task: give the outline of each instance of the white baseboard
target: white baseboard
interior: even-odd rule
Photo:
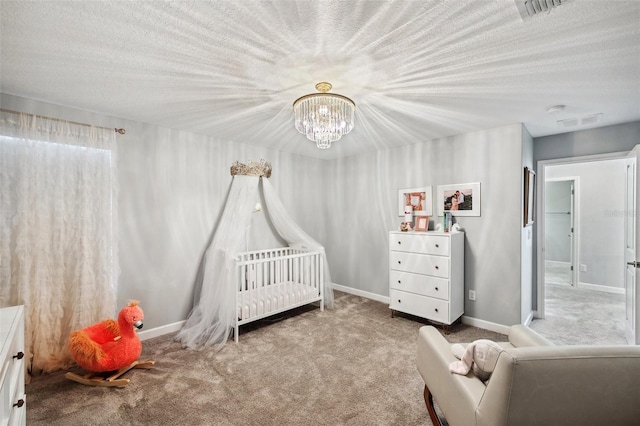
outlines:
[[[141,341],[142,341],[179,331],[187,320],[184,320],[170,324],[139,332],[138,335]],[[495,323],[466,316],[462,316],[462,323],[476,327],[481,328],[503,334],[508,334],[509,330],[509,326]],[[389,297],[380,295],[373,293],[333,283],[332,288],[336,290],[377,301],[385,304],[389,304]],[[530,313],[526,321],[527,326],[531,321],[533,313]]]
[[[147,330],[141,331],[137,333],[141,341],[147,340],[153,338],[179,331],[187,320],[184,320]],[[390,302],[388,297],[348,287],[333,283],[332,288],[336,290],[355,295],[388,304]]]
[[[607,286],[588,283],[578,282],[578,288],[604,292],[608,293],[621,294],[625,295],[625,289],[620,287],[613,287]]]
[[[534,311],[531,311],[528,315],[523,324],[523,325],[530,326],[531,323],[534,317]]]
[[[466,316],[462,315],[462,323],[476,327],[488,330],[503,334],[507,334],[508,335],[510,327],[500,324],[495,323]]]
[[[555,266],[570,267],[571,265],[571,263],[569,262],[561,261],[545,260],[545,264],[547,264],[551,266]]]
[[[137,333],[140,340],[142,341],[168,334],[179,331],[182,327],[186,321],[186,320],[181,321],[154,328],[147,330],[141,331]]]
[[[334,283],[331,284],[333,289],[358,296],[366,298],[387,304],[389,304],[389,296],[382,296],[377,294],[364,291],[345,286]]]
[[[508,334],[510,327],[503,325],[465,316],[462,316],[462,323],[465,324],[492,331],[503,334]],[[363,297],[387,304],[389,303],[389,297],[376,294],[333,283],[332,285],[333,289],[347,293]],[[528,320],[530,323],[532,314],[530,314]]]

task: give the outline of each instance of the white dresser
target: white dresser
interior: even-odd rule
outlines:
[[[464,233],[424,232],[408,232],[392,231],[389,237],[389,256],[390,308],[393,312],[398,311],[421,317],[445,325],[450,325],[463,315],[464,309]]]
[[[26,425],[25,365],[24,342],[24,310],[22,305],[0,309],[0,426],[11,425]]]

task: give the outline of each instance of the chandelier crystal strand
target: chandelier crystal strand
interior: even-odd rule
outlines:
[[[301,133],[305,134],[308,139],[315,142],[318,148],[325,149],[330,148],[332,143],[338,140],[353,129],[354,123],[355,104],[352,100],[342,95],[325,93],[332,88],[330,83],[322,82],[315,86],[321,93],[305,95],[294,102],[295,127]]]

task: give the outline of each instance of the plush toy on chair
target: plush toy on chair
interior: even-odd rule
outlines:
[[[466,348],[460,344],[453,344],[451,348],[453,355],[460,361],[455,361],[450,364],[449,368],[451,372],[456,374],[465,375],[472,371],[481,381],[487,381],[490,377],[495,368],[499,356],[503,349],[499,344],[487,339],[478,339],[467,346]]]
[[[86,385],[99,386],[124,386],[129,383],[129,379],[119,377],[133,368],[150,368],[154,365],[154,361],[137,362],[143,348],[134,328],[142,329],[143,312],[136,301],[132,301],[120,311],[117,322],[111,318],[71,333],[68,343],[68,350],[76,362],[91,373],[82,376],[69,372],[64,377]],[[105,378],[95,373],[115,372]]]

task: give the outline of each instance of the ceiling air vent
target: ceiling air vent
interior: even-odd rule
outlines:
[[[559,129],[564,129],[581,126],[590,126],[602,123],[602,113],[598,113],[594,114],[575,118],[571,118],[557,121],[557,125]]]
[[[558,120],[557,123],[559,129],[563,129],[567,128],[576,127],[578,126],[580,122],[579,119],[575,118],[571,118],[571,119]]]
[[[602,113],[598,113],[600,114],[595,114],[587,116],[583,116],[580,120],[580,124],[583,126],[598,124],[602,122]]]
[[[572,1],[574,0],[514,0],[522,19],[526,20],[538,15],[550,13],[552,9]]]

